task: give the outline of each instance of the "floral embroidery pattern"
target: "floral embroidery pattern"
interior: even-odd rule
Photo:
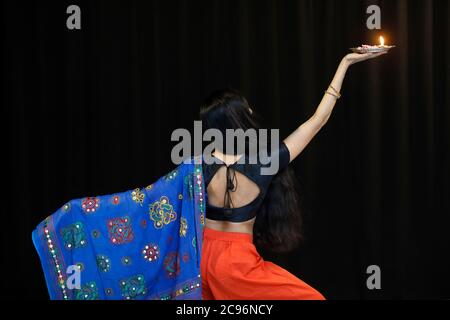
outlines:
[[[169,199],[163,195],[158,202],[156,201],[150,205],[150,213],[149,211],[150,218],[154,223],[154,227],[158,229],[162,228],[163,226],[168,224],[176,219],[177,215],[173,210],[173,206],[169,203]]]
[[[186,219],[182,217],[180,220],[180,228],[179,232],[180,236],[185,237],[187,234],[188,226],[187,221]]]
[[[177,289],[172,292],[167,292],[162,294],[157,297],[157,299],[162,300],[170,300],[180,296],[184,294],[187,294],[194,291],[195,290],[200,289],[200,286],[201,280],[196,280],[198,281],[187,281],[177,286]],[[198,279],[200,279],[200,276],[198,276]]]
[[[80,262],[79,262],[75,264],[79,270],[79,271],[83,271],[84,269],[84,264]]]
[[[112,202],[114,205],[118,205],[120,202],[120,196],[116,195],[115,194],[112,198]]]
[[[95,282],[89,282],[82,286],[80,290],[75,290],[75,299],[78,300],[98,300],[99,298],[98,290],[97,286]]]
[[[98,269],[102,272],[106,272],[110,271],[111,265],[110,258],[104,255],[98,255],[96,258],[96,262]]]
[[[201,166],[187,166],[172,172],[156,183],[145,188],[132,189],[125,192],[95,197],[85,197],[68,202],[38,227],[33,233],[33,240],[37,248],[46,253],[43,257],[42,264],[46,273],[51,282],[48,288],[51,299],[132,299],[177,298],[189,294],[189,298],[201,298],[201,278],[196,278],[199,270],[199,257],[195,252],[201,249],[202,238],[194,238],[201,233],[200,225],[206,220],[202,206],[206,198],[201,175]],[[68,265],[75,266],[76,271],[81,271],[81,286],[76,289],[67,287],[67,276],[66,271]]]
[[[84,211],[85,212],[89,214],[90,213],[94,213],[99,208],[100,204],[100,202],[98,198],[94,197],[87,197],[86,199],[82,200],[82,204],[81,206]]]
[[[176,178],[178,174],[178,170],[176,169],[174,169],[174,170],[164,176],[165,181],[166,180],[170,180],[169,181],[174,179]]]
[[[131,242],[134,238],[131,222],[130,218],[127,216],[112,219],[107,222],[108,232],[110,240],[113,244],[123,244]]]
[[[187,191],[188,195],[188,199],[191,200],[193,199],[194,195],[193,178],[192,174],[189,174],[184,177],[184,186]]]
[[[125,266],[127,266],[131,265],[132,261],[130,257],[126,256],[121,259],[121,263]]]
[[[169,253],[168,253],[164,260],[163,265],[164,265],[164,269],[168,278],[174,278],[179,275],[180,271],[180,261],[179,256],[177,252],[171,252]]]
[[[71,207],[71,204],[69,203],[67,203],[62,207],[62,211],[65,212],[66,212],[70,211]]]
[[[83,225],[80,221],[70,225],[66,227],[61,230],[61,234],[64,245],[66,249],[70,250],[85,247],[87,243],[86,235],[84,229]]]
[[[105,294],[108,296],[112,296],[113,295],[113,291],[112,288],[106,288],[105,290]]]
[[[191,241],[193,248],[194,246],[195,252],[197,248],[196,245],[197,247],[197,242],[196,237],[193,237],[192,242]]]
[[[93,230],[91,233],[93,238],[97,239],[98,238],[99,238],[101,234],[100,233],[98,230]]]
[[[138,297],[143,296],[146,294],[145,282],[144,277],[143,275],[137,275],[121,281],[120,280],[120,285],[121,293],[123,298],[129,300],[134,299]]]
[[[144,202],[145,194],[138,188],[137,188],[131,192],[131,196],[133,201],[134,201],[138,204],[142,206],[143,202]]]
[[[157,260],[159,257],[159,247],[155,244],[147,244],[142,251],[143,258],[147,261],[150,262]]]

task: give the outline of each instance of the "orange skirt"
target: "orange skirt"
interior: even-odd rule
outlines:
[[[323,300],[326,299],[316,290],[286,270],[271,262],[265,261],[258,253],[252,241],[252,235],[246,233],[224,232],[205,227],[204,232],[201,266],[202,280],[202,297],[206,300],[216,299],[221,300]]]

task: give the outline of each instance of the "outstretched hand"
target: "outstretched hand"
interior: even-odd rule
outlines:
[[[353,53],[347,54],[341,61],[331,83],[324,96],[312,117],[302,124],[284,140],[284,142],[289,151],[291,161],[299,155],[310,142],[313,138],[325,124],[328,120],[339,96],[340,96],[340,92],[345,75],[349,66],[355,63],[378,57],[387,53],[387,50],[379,53],[364,53],[366,54]]]
[[[387,53],[387,51],[383,51],[385,52],[373,53],[366,53],[362,54],[358,53],[352,53],[348,54],[344,57],[344,61],[349,65],[351,65],[359,62],[378,57]]]

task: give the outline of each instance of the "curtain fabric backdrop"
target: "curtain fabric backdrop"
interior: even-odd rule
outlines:
[[[192,130],[201,100],[213,89],[230,85],[240,90],[265,120],[268,127],[279,128],[283,138],[312,115],[342,58],[352,46],[377,43],[380,34],[397,47],[380,59],[351,66],[344,83],[341,97],[328,123],[293,165],[301,184],[305,221],[305,242],[297,251],[282,255],[263,252],[264,257],[278,263],[318,289],[329,299],[450,298],[449,258],[450,185],[450,71],[449,67],[450,1],[401,0],[393,1],[268,1],[166,1],[1,1],[2,103],[4,177],[3,184],[6,189],[2,213],[2,265],[6,268],[1,279],[2,293],[11,298],[48,299],[43,274],[31,240],[31,232],[39,222],[69,200],[89,195],[109,194],[148,184],[175,167],[170,160],[171,132],[180,126]],[[371,3],[381,6],[382,30],[366,29],[366,9]],[[81,7],[81,30],[68,30],[66,8],[73,3]],[[381,267],[381,290],[368,290],[366,269],[370,264]]]

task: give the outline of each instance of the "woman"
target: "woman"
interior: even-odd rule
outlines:
[[[376,57],[382,54],[349,54],[342,60],[332,81],[314,115],[284,140],[275,155],[279,157],[280,171],[274,176],[262,176],[260,172],[261,163],[250,165],[236,163],[245,155],[225,154],[224,150],[216,149],[213,154],[214,158],[218,159],[215,164],[203,164],[203,172],[208,198],[206,206],[206,224],[201,265],[203,292],[203,299],[325,299],[320,293],[284,269],[270,262],[265,262],[255,249],[253,241],[269,249],[281,251],[294,248],[300,238],[301,220],[292,175],[286,166],[297,157],[327,121],[339,96],[345,74],[349,66],[357,62]],[[259,129],[255,116],[246,99],[233,89],[213,92],[206,100],[201,110],[201,119],[205,129],[215,128],[220,130],[224,137],[226,129]]]
[[[349,54],[344,58],[314,115],[283,141],[278,149],[270,151],[270,160],[279,160],[279,170],[277,174],[263,175],[261,169],[266,165],[261,162],[254,164],[244,161],[248,155],[235,152],[227,153],[219,147],[212,154],[216,163],[193,161],[185,163],[147,187],[108,195],[71,200],[39,224],[32,234],[33,242],[39,255],[51,299],[79,300],[104,299],[324,299],[321,294],[285,270],[272,263],[263,261],[256,251],[252,241],[273,250],[288,250],[294,247],[300,237],[300,218],[292,175],[286,166],[297,157],[328,119],[337,99],[347,68],[354,63],[376,57],[382,54]],[[246,100],[234,90],[214,92],[205,102],[200,115],[206,128],[215,128],[223,133],[228,129],[258,129],[255,117]]]

